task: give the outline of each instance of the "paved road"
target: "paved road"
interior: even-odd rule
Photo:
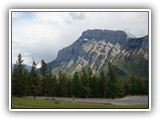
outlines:
[[[98,103],[109,103],[117,105],[137,105],[144,104],[148,104],[148,96],[128,96],[123,98],[117,99],[109,99],[93,98],[76,98],[76,102],[83,102]],[[36,99],[53,99],[53,98],[57,100],[68,101],[72,101],[72,98],[64,97],[36,97]],[[34,98],[32,97],[27,97],[30,98]]]

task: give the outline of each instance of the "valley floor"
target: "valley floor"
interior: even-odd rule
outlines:
[[[132,97],[127,97],[120,99],[102,99],[86,98],[88,99],[82,98],[76,98],[76,102],[74,103],[72,102],[72,98],[63,98],[55,97],[57,98],[49,97],[38,97],[35,99],[33,99],[33,97],[24,98],[12,97],[12,109],[50,109],[147,109],[148,107],[148,97],[138,96],[130,96]]]
[[[102,98],[104,99],[100,98],[75,98],[76,103],[77,102],[92,103],[108,103],[116,105],[137,105],[148,104],[148,96],[125,96],[127,97],[116,99],[108,99]],[[66,101],[70,101],[71,103],[72,99],[73,98],[65,97],[36,97],[36,99],[52,99],[54,98],[55,100]],[[32,97],[26,97],[29,98],[34,98]]]

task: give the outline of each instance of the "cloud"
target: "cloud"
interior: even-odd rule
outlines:
[[[83,13],[81,12],[71,12],[70,15],[72,18],[72,19],[79,20],[86,18],[85,17]]]
[[[43,58],[46,62],[50,62],[55,59],[59,50],[65,47],[70,45],[81,36],[82,32],[88,29],[102,29],[119,30],[123,30],[132,34],[137,37],[141,37],[148,34],[148,12],[13,12],[12,16],[12,55],[13,59],[12,60],[14,64],[17,59],[17,54],[21,53],[25,63],[31,65],[32,63],[32,57],[34,57],[35,61],[39,63]]]

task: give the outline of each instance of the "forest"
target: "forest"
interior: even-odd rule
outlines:
[[[115,73],[110,62],[108,62],[108,72],[103,71],[103,70],[98,74],[93,73],[92,69],[90,67],[86,69],[82,69],[81,71],[76,71],[73,75],[60,71],[55,76],[49,68],[44,60],[41,61],[41,68],[37,70],[37,65],[35,61],[33,60],[31,71],[28,71],[25,67],[22,58],[21,54],[19,54],[16,63],[13,68],[12,70],[11,81],[11,88],[12,96],[20,97],[33,96],[35,100],[36,96],[43,96],[70,97],[74,96],[78,98],[112,98],[112,99],[116,98],[120,98],[129,95],[148,95],[148,80],[143,80],[139,77],[133,75],[127,79],[123,80],[119,80],[119,76]]]

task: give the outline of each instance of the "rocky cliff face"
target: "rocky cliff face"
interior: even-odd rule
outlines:
[[[78,40],[77,40],[71,45],[59,51],[56,59],[50,63],[48,65],[52,68],[52,72],[56,72],[60,70],[65,71],[71,73],[81,70],[83,68],[91,67],[92,68],[94,72],[99,72],[102,70],[107,71],[107,65],[109,61],[113,64],[117,71],[117,73],[119,73],[122,75],[131,75],[133,74],[147,76],[148,74],[148,35],[141,38],[137,38],[132,35],[119,30],[118,31],[106,30],[102,30],[96,29],[94,30],[90,30],[84,31]]]

